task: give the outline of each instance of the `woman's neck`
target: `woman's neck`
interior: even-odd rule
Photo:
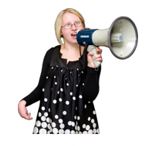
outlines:
[[[80,52],[83,52],[83,48],[82,48],[77,44],[73,45],[69,44],[66,44],[66,43],[62,45],[61,48],[60,53],[61,51],[62,57],[62,58],[67,59],[67,62],[71,61],[75,61],[79,59],[82,53]]]
[[[78,44],[74,44],[64,43],[62,46],[62,51],[64,49],[68,51],[78,51],[79,49],[79,45]]]

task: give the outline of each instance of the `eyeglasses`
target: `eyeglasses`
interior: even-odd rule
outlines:
[[[68,23],[62,26],[63,28],[67,29],[71,29],[73,25],[76,27],[80,27],[82,25],[81,21],[76,21],[73,23]]]

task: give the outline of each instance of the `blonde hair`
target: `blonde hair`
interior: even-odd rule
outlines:
[[[57,40],[60,44],[63,44],[61,32],[62,22],[63,15],[68,12],[69,13],[71,13],[77,16],[78,16],[84,27],[85,27],[85,21],[82,15],[76,10],[72,8],[67,8],[59,12],[59,15],[58,13],[55,23],[54,27],[55,25],[55,32]]]

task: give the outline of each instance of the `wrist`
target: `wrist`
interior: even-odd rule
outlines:
[[[19,100],[19,104],[26,106],[26,101],[25,100],[21,100],[20,102]]]

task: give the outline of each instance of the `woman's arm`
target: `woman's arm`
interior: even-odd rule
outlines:
[[[96,68],[93,68],[87,67],[87,70],[85,82],[85,86],[83,94],[84,98],[85,96],[88,101],[93,101],[97,96],[99,92],[99,79],[101,70],[101,66],[95,69]]]
[[[48,68],[50,64],[51,54],[52,54],[51,51],[53,49],[50,49],[50,51],[49,49],[45,55],[43,62],[42,69],[38,85],[37,86],[31,93],[22,99],[23,100],[27,103],[26,104],[25,106],[28,106],[38,101],[42,96],[42,89],[44,85],[45,80]]]
[[[100,48],[96,48],[97,55],[96,53],[96,55],[91,52],[88,52],[87,57],[87,62],[88,60],[86,72],[85,86],[84,93],[83,95],[89,100],[93,101],[97,96],[99,92],[99,79],[101,70],[101,66],[100,66],[96,68],[95,60],[101,63],[102,61],[102,50]]]

